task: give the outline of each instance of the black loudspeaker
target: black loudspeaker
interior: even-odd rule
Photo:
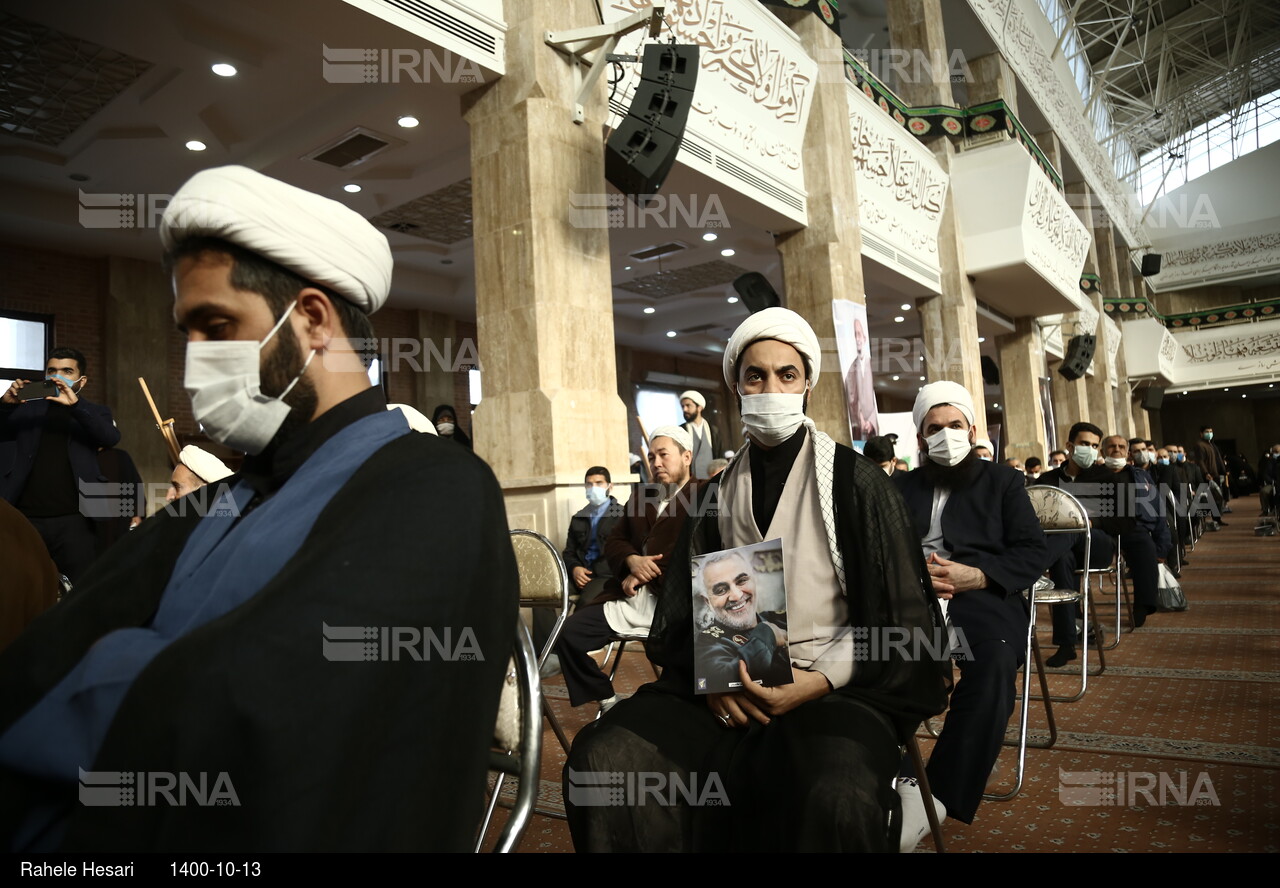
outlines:
[[[1161,408],[1165,391],[1164,387],[1152,385],[1145,389],[1141,405],[1143,409],[1150,411],[1158,410]]]
[[[763,274],[756,272],[749,272],[738,277],[733,283],[735,289],[752,314],[770,307],[780,306],[780,298],[767,279]]]
[[[1000,374],[998,366],[992,358],[983,354],[981,357],[981,370],[984,383],[988,385],[1000,385]]]
[[[1143,277],[1148,277],[1158,275],[1161,269],[1162,254],[1156,253],[1149,253],[1143,256],[1141,264],[1140,272]]]
[[[691,104],[699,66],[699,47],[695,45],[652,44],[645,47],[641,77],[627,115],[606,141],[605,166],[607,180],[625,194],[636,198],[657,193],[674,164],[681,142]]]
[[[1084,377],[1091,363],[1096,346],[1096,336],[1090,335],[1076,335],[1069,340],[1063,361],[1058,369],[1060,374],[1066,378],[1072,380]]]

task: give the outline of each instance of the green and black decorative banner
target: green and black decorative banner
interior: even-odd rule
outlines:
[[[840,35],[839,0],[762,0],[764,5],[813,12],[838,35]]]

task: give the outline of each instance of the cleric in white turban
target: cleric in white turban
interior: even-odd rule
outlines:
[[[804,412],[821,367],[819,339],[802,316],[784,308],[770,308],[746,318],[731,337],[724,353],[724,379],[739,402],[747,440],[728,469],[704,484],[676,549],[661,564],[663,583],[645,652],[664,668],[657,684],[619,703],[573,743],[566,774],[609,769],[620,761],[638,772],[715,774],[732,788],[732,824],[709,805],[579,807],[570,793],[567,817],[578,851],[757,851],[760,835],[769,835],[774,850],[887,851],[885,797],[901,759],[897,744],[930,714],[944,708],[946,664],[928,657],[883,651],[870,662],[853,638],[884,637],[888,632],[932,635],[937,610],[902,500],[877,464],[827,437]],[[781,539],[785,600],[766,601],[769,584],[742,575],[708,589],[705,606],[717,614],[712,625],[695,627],[691,559]],[[762,687],[778,655],[791,681]],[[722,658],[737,682],[718,683]],[[780,613],[787,632],[784,651],[776,627]]]
[[[357,213],[335,202],[241,167],[198,173],[175,194],[161,232],[175,293],[173,317],[187,340],[184,381],[195,421],[189,429],[245,454],[239,473],[172,502],[101,556],[63,605],[48,611],[3,652],[0,718],[0,812],[15,850],[213,852],[244,851],[463,851],[472,848],[484,807],[481,794],[505,672],[514,644],[520,588],[501,489],[488,466],[468,450],[412,430],[404,410],[391,410],[368,374],[369,314],[387,300],[392,261],[385,237]],[[209,805],[220,804],[215,825],[202,805],[91,806],[76,801],[84,774],[135,771],[207,774]],[[189,450],[181,468],[208,480],[221,470]],[[138,351],[165,347],[163,341],[133,343]]]

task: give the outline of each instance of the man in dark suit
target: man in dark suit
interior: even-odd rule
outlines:
[[[576,611],[564,625],[555,649],[573,707],[597,700],[605,712],[617,701],[610,682],[588,653],[609,643],[616,635],[648,635],[656,601],[655,594],[661,587],[665,558],[672,551],[683,527],[698,484],[691,479],[692,437],[682,427],[668,426],[655,429],[650,439],[650,459],[656,484],[639,486],[624,507],[604,545],[604,551],[611,573],[600,594],[587,606]]]
[[[948,618],[964,642],[958,646],[972,656],[957,660],[962,677],[952,695],[947,720],[927,767],[933,795],[951,817],[970,824],[998,754],[1014,704],[1016,672],[1023,658],[1029,612],[1021,592],[1032,585],[1048,564],[1045,537],[1025,491],[1023,475],[1012,468],[976,458],[973,400],[965,388],[951,381],[927,384],[916,398],[913,416],[921,450],[927,453],[919,469],[894,476],[921,541],[935,593],[947,603]]]
[[[594,466],[586,471],[584,482],[588,504],[576,513],[571,520],[566,545],[562,554],[564,562],[574,586],[579,592],[579,606],[589,604],[603,589],[606,581],[613,575],[604,551],[604,544],[622,514],[622,508],[612,494],[611,474],[605,466]]]
[[[93,521],[118,516],[119,510],[104,507],[104,500],[94,497],[96,485],[106,481],[96,457],[100,448],[113,447],[121,438],[108,408],[81,398],[87,382],[85,358],[77,349],[61,347],[53,350],[46,363],[45,377],[56,386],[57,395],[23,402],[20,393],[29,380],[15,380],[0,400],[0,440],[14,441],[11,464],[0,468],[0,497],[15,505],[37,529],[59,570],[75,585],[96,556],[96,538]]]
[[[1116,517],[1114,508],[1104,508],[1103,503],[1114,503],[1122,497],[1117,488],[1118,480],[1105,466],[1097,466],[1104,431],[1092,423],[1078,421],[1070,428],[1067,449],[1068,461],[1040,478],[1036,483],[1061,488],[1075,496],[1090,516],[1090,568],[1099,568],[1109,565],[1114,554],[1114,535],[1126,533],[1133,528],[1133,519]],[[1056,588],[1079,589],[1079,581],[1075,573],[1084,557],[1084,535],[1053,535],[1048,542],[1051,561],[1049,572]],[[1076,658],[1078,607],[1074,601],[1052,605],[1053,641],[1059,648],[1045,663],[1052,667],[1059,667]]]

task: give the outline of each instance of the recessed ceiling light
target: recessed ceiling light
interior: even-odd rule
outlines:
[[[903,304],[899,307],[904,311],[911,310],[912,306],[909,304]]]
[[[667,338],[674,338],[678,335],[676,331],[667,331],[666,334]]]
[[[702,235],[702,239],[708,242],[712,242],[718,239],[718,235],[712,232],[707,232]]]
[[[1247,398],[1247,394],[1242,393],[1241,397],[1243,398]]]
[[[986,339],[985,337],[980,336],[977,340],[979,344],[985,343]]]
[[[1229,387],[1224,387],[1223,391],[1226,392],[1230,391]]]
[[[643,308],[643,313],[648,314],[652,314],[656,312],[656,308],[651,306]]]
[[[993,403],[993,408],[995,409],[999,409],[1000,405],[997,403]]]
[[[891,377],[893,381],[899,381],[900,377],[897,375],[895,375]]]
[[[1183,391],[1182,394],[1183,395],[1187,395],[1188,393],[1187,391]]]
[[[354,183],[349,183],[344,186],[344,191],[351,193],[358,193],[362,190],[362,186]]]
[[[397,119],[398,125],[404,128],[412,128],[419,125],[419,119],[411,115],[404,115]]]
[[[894,323],[902,323],[905,321],[905,317],[901,316],[894,316]]]
[[[202,151],[207,149],[206,144],[198,140],[190,140],[185,143],[185,147],[189,150],[194,151]]]
[[[730,257],[735,255],[735,250],[731,248],[726,248],[721,250],[721,255],[724,257]]]
[[[632,266],[625,266],[624,269],[628,271],[632,269]]]
[[[726,301],[730,304],[737,304],[740,299],[736,296],[729,296]]]
[[[237,70],[233,65],[226,63],[216,63],[211,66],[212,72],[221,77],[231,77],[237,75]]]
[[[925,376],[921,376],[919,377],[920,381],[925,381],[926,379],[926,377]]]

